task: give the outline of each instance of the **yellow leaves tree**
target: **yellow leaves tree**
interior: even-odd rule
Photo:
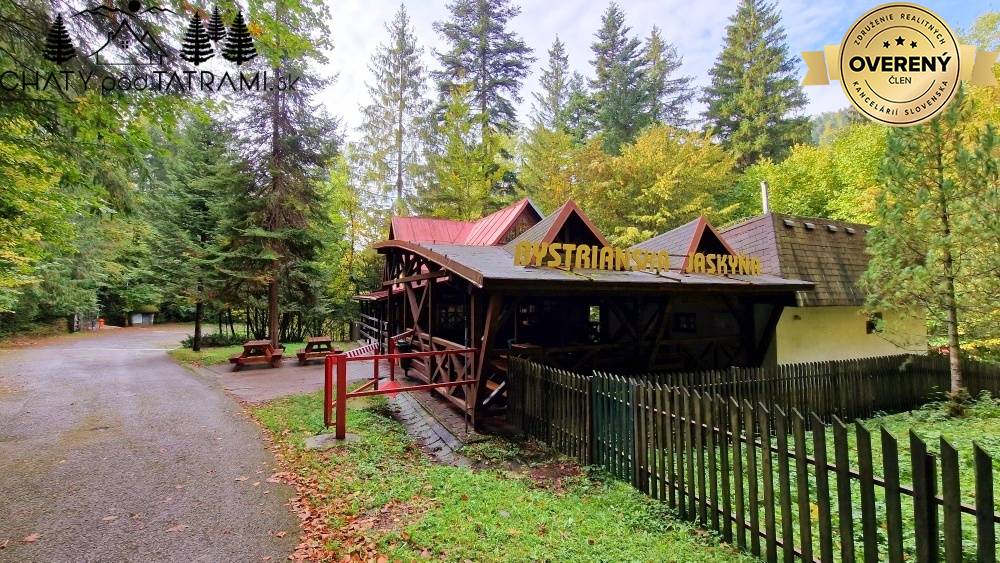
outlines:
[[[733,184],[734,158],[712,141],[708,135],[676,129],[661,124],[647,129],[631,144],[623,147],[621,155],[601,158],[592,151],[581,155],[584,170],[589,173],[576,185],[575,197],[615,244],[627,245],[636,243],[685,223],[702,214],[716,222],[725,220],[732,210],[718,206],[719,196]]]

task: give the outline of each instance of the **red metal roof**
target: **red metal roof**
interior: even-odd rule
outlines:
[[[498,244],[521,215],[529,212],[536,221],[541,217],[534,205],[526,197],[475,222],[417,217],[392,217],[390,239],[412,242],[431,242],[468,245],[473,246],[486,246]]]
[[[454,220],[417,217],[402,217],[394,216],[391,222],[390,239],[419,242],[462,243],[472,227],[472,223]]]
[[[486,246],[498,244],[519,216],[526,211],[530,212],[536,221],[540,219],[540,215],[527,198],[524,198],[475,222],[472,229],[466,238],[464,244],[478,246]]]

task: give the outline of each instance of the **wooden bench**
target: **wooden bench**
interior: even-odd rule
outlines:
[[[243,344],[243,353],[230,357],[229,362],[234,364],[233,371],[239,371],[244,365],[257,364],[268,364],[273,368],[280,367],[283,354],[283,348],[274,348],[269,340],[252,340]]]
[[[327,336],[307,337],[305,348],[297,353],[298,361],[300,365],[304,365],[311,360],[321,359],[325,359],[328,355],[341,353],[341,351],[334,348],[332,338]]]

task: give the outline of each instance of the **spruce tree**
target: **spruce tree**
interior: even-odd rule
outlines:
[[[238,10],[228,33],[226,39],[222,54],[225,59],[235,63],[239,66],[254,59],[257,55],[252,38],[250,34],[241,12]]]
[[[200,15],[196,13],[192,15],[182,46],[180,57],[184,60],[189,62],[197,66],[213,57],[214,53],[209,36],[204,27]]]
[[[68,32],[66,28],[61,14],[57,14],[56,18],[49,30],[46,39],[43,55],[46,59],[56,63],[61,64],[75,57],[75,50]]]
[[[741,0],[736,13],[731,16],[723,49],[710,72],[711,84],[705,91],[702,99],[707,107],[703,115],[720,140],[735,155],[739,168],[744,168],[763,158],[781,159],[793,144],[809,140],[808,118],[793,116],[806,105],[806,99],[796,74],[797,64],[789,54],[779,12],[775,5],[762,0]]]
[[[363,108],[362,140],[359,147],[362,153],[366,180],[373,183],[383,194],[395,191],[396,200],[401,204],[404,194],[412,192],[415,169],[421,164],[422,131],[425,125],[428,104],[424,96],[424,67],[421,61],[422,49],[418,47],[406,8],[402,3],[393,21],[385,26],[390,38],[378,47],[370,66],[374,81],[368,87],[371,103]]]
[[[207,30],[209,38],[214,42],[218,42],[225,38],[227,32],[219,9],[217,5],[214,5],[212,11]]]
[[[882,171],[882,190],[876,202],[877,223],[866,238],[871,259],[863,283],[872,309],[927,313],[932,325],[946,335],[949,349],[952,399],[959,400],[965,387],[962,374],[960,338],[997,338],[996,297],[1000,290],[1000,222],[996,221],[1000,205],[1000,138],[992,125],[975,126],[974,111],[964,86],[960,88],[956,96],[939,116],[924,124],[890,129]],[[983,332],[972,331],[975,319],[986,320],[978,328]]]
[[[218,267],[222,258],[219,227],[232,203],[231,198],[247,181],[238,156],[234,152],[231,131],[207,115],[192,114],[182,124],[180,135],[167,154],[155,156],[154,175],[157,187],[149,196],[150,221],[156,229],[158,244],[153,250],[157,275],[168,294],[187,304],[193,304],[195,308],[193,350],[200,350],[205,310],[209,302],[217,298],[224,287],[233,279]]]
[[[540,79],[541,91],[533,94],[534,100],[531,118],[533,126],[546,128],[551,131],[565,131],[567,117],[566,113],[571,93],[570,89],[572,77],[570,73],[568,59],[564,44],[557,36],[548,52],[548,65],[542,72]]]
[[[459,85],[471,84],[471,109],[477,118],[481,117],[483,133],[488,126],[504,132],[512,131],[516,125],[516,110],[514,104],[522,101],[518,91],[533,61],[531,50],[519,35],[507,29],[508,22],[521,11],[511,0],[452,0],[448,5],[450,20],[435,23],[434,27],[442,36],[447,46],[446,51],[437,54],[443,70],[433,73],[439,88],[439,100],[442,106],[450,102],[451,94]]]
[[[327,62],[324,51],[330,47],[328,23],[330,16],[326,4],[299,0],[278,0],[264,4],[268,31],[256,44],[262,64],[268,68],[271,79],[278,83],[294,77],[298,79],[294,88],[272,88],[246,99],[239,125],[240,136],[254,179],[252,189],[234,211],[241,219],[233,239],[234,243],[245,241],[241,255],[235,266],[255,286],[267,286],[268,333],[273,344],[278,345],[283,329],[288,331],[290,315],[302,313],[287,309],[283,318],[281,302],[315,303],[317,298],[313,292],[315,278],[310,271],[323,246],[323,229],[314,225],[321,224],[325,202],[319,190],[323,180],[328,178],[327,166],[337,151],[338,138],[337,123],[323,111],[315,99],[325,84],[313,69]],[[238,34],[242,18],[237,16],[227,38],[228,43]]]
[[[603,14],[601,27],[592,46],[595,76],[590,83],[592,91],[596,123],[604,137],[604,147],[607,152],[617,155],[621,146],[632,141],[644,127],[653,122],[649,110],[649,91],[646,82],[647,63],[639,40],[631,35],[631,28],[625,24],[625,14],[613,1]]]
[[[683,62],[674,45],[666,43],[663,39],[658,28],[654,26],[643,48],[648,68],[646,78],[650,115],[654,119],[675,127],[684,127],[688,122],[687,107],[695,95],[691,84],[692,78],[688,76],[675,76]]]

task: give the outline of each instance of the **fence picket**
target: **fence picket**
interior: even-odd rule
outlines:
[[[886,429],[882,427],[881,434],[884,479],[885,485],[886,527],[888,554],[890,563],[900,563],[904,560],[903,549],[902,516],[900,490],[898,451],[897,441]]]
[[[994,500],[992,460],[977,443],[973,443],[973,452],[975,471],[975,497],[975,514],[977,529],[977,539],[978,545],[977,556],[979,563],[993,563],[997,562],[995,526],[993,522]]]
[[[806,453],[805,432],[805,420],[799,411],[792,409],[792,419],[797,492],[797,506],[799,529],[799,536],[801,556],[804,561],[813,561],[811,511],[809,484],[808,461]]]
[[[879,560],[876,515],[875,491],[872,454],[871,437],[870,432],[860,423],[855,424],[857,454],[860,479],[860,495],[861,499],[863,550],[865,563],[875,563]]]
[[[958,450],[941,437],[941,476],[938,480],[936,458],[912,430],[909,437],[912,486],[901,483],[897,440],[886,430],[880,429],[882,476],[876,476],[870,430],[854,423],[856,468],[852,468],[846,419],[869,416],[876,411],[906,408],[926,397],[927,388],[948,386],[947,361],[934,357],[889,358],[815,363],[774,368],[735,368],[698,373],[646,374],[638,378],[601,373],[584,376],[512,357],[507,384],[509,420],[520,430],[585,463],[594,463],[646,494],[676,508],[682,517],[720,532],[723,538],[769,561],[776,561],[780,544],[782,560],[832,561],[837,550],[841,561],[853,561],[859,552],[867,563],[885,558],[892,563],[908,560],[907,538],[915,537],[915,561],[937,561],[942,555],[950,563],[968,559],[973,541],[977,561],[996,563],[997,515],[995,511],[993,461],[978,444],[973,443],[974,506],[962,504]],[[1000,369],[972,363],[966,375],[980,387],[1000,388]],[[913,521],[903,520],[903,495],[912,497]],[[833,444],[827,444],[825,418],[832,422]],[[975,521],[974,537],[970,526],[963,534],[962,517]],[[812,458],[809,453],[806,431],[811,430]],[[796,405],[817,409],[803,415]],[[885,503],[878,503],[877,487],[881,487]],[[855,529],[855,502],[861,529]],[[828,462],[828,445],[832,446],[833,463]],[[830,482],[830,471],[835,475],[835,494]]]
[[[941,437],[940,442],[943,507],[943,525],[945,562],[950,563],[958,563],[962,561],[962,545],[959,470],[958,453],[951,444]]]
[[[926,444],[911,430],[909,433],[912,468],[916,553],[917,561],[921,563],[929,563],[937,560],[936,508],[934,503],[933,478],[933,458],[927,454]]]
[[[755,427],[753,408],[747,401],[743,402],[744,426],[746,439],[748,499],[750,522],[750,538],[751,554],[759,556],[761,553],[759,520],[758,489],[756,459],[756,450]]]
[[[781,510],[781,519],[783,560],[787,562],[794,560],[794,538],[791,503],[792,499],[790,488],[789,454],[787,440],[788,435],[787,428],[787,417],[780,407],[775,406],[773,410],[778,463],[779,498]]]

